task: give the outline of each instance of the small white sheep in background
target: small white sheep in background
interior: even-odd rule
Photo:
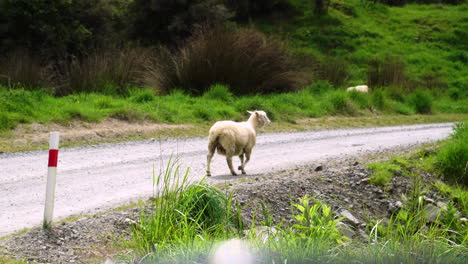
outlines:
[[[216,150],[220,154],[226,156],[227,163],[232,175],[237,175],[233,169],[232,160],[232,156],[239,156],[242,164],[237,168],[244,174],[246,174],[245,167],[250,159],[251,152],[256,142],[256,135],[259,129],[271,122],[264,111],[247,111],[251,114],[249,118],[246,122],[222,121],[217,122],[209,129],[209,136],[207,162],[207,176],[211,176],[210,168],[211,160]]]
[[[369,89],[367,85],[357,85],[359,86],[351,87],[347,88],[347,92],[354,91],[362,92],[367,93]]]

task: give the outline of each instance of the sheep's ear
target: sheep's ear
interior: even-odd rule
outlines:
[[[250,111],[246,111],[250,114],[253,114],[255,112]]]

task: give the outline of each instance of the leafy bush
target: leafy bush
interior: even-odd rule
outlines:
[[[431,96],[428,91],[420,90],[418,90],[413,93],[409,96],[408,103],[412,106],[413,106],[416,112],[419,113],[423,114],[427,114],[432,112],[432,108],[433,100]]]
[[[437,160],[441,170],[445,177],[450,180],[468,186],[468,127],[465,121],[464,123],[459,123],[455,126],[454,131],[449,140],[440,150],[437,155]]]
[[[310,197],[306,195],[300,199],[298,204],[293,203],[292,206],[298,210],[298,214],[295,215],[295,219],[299,222],[293,226],[297,231],[299,236],[302,237],[312,239],[320,239],[323,243],[330,242],[334,244],[343,244],[345,237],[341,236],[337,226],[338,222],[342,219],[335,219],[330,206],[318,200],[314,200],[314,205],[310,206]]]
[[[162,93],[166,93],[175,88],[179,88],[193,95],[200,95],[207,91],[211,85],[221,83],[229,86],[234,95],[282,92],[298,90],[306,81],[304,75],[300,70],[298,64],[288,52],[284,43],[276,39],[269,39],[262,33],[253,29],[230,30],[218,27],[213,29],[204,29],[196,32],[188,41],[186,45],[173,55],[168,49],[161,49],[159,54],[146,67],[147,71],[144,77],[144,82]]]

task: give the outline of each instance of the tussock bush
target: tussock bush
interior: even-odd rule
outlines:
[[[415,92],[411,94],[408,100],[408,103],[412,106],[413,106],[416,112],[422,114],[427,114],[432,112],[432,107],[433,101],[432,97],[428,91],[420,90],[416,90]]]
[[[146,73],[144,77],[144,82],[162,93],[167,93],[173,89],[179,88],[193,95],[200,95],[207,91],[211,85],[221,83],[229,86],[234,95],[263,93],[284,92],[298,90],[306,81],[304,75],[300,70],[298,64],[288,52],[283,42],[275,39],[269,39],[262,33],[254,29],[242,29],[234,31],[219,27],[212,29],[205,29],[195,32],[193,37],[189,39],[186,45],[173,54],[166,49],[162,48],[157,56],[146,66]]]
[[[148,49],[126,49],[120,50],[116,49],[114,50],[98,50],[92,54],[73,61],[62,66],[64,75],[61,79],[61,84],[56,90],[57,95],[64,95],[81,92],[95,92],[111,94],[128,94],[128,89],[133,85],[137,83],[138,77],[142,70],[142,66],[151,53]]]
[[[51,86],[53,76],[52,74],[51,67],[43,60],[36,55],[32,55],[28,52],[24,50],[17,50],[1,57],[0,58],[0,83],[11,88],[19,87],[24,88],[29,90],[41,88],[47,88]]]
[[[319,65],[318,73],[319,79],[323,80],[327,80],[335,86],[339,86],[343,84],[349,77],[348,63],[344,60],[340,58],[336,57],[328,57],[323,59]]]
[[[176,203],[175,208],[191,221],[198,224],[202,229],[209,230],[223,224],[227,208],[227,198],[217,189],[207,184],[201,183],[199,184],[190,185],[185,191],[181,193]]]
[[[462,122],[464,123],[459,123],[455,126],[454,131],[449,140],[440,150],[437,155],[437,161],[442,172],[447,179],[464,185],[468,187],[468,126],[466,122]]]
[[[373,87],[382,86],[404,86],[405,82],[405,78],[404,73],[405,69],[405,65],[401,59],[397,57],[386,57],[382,59],[373,59],[369,61],[368,66],[368,78],[367,82],[369,86]]]

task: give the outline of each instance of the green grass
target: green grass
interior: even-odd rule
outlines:
[[[443,146],[439,151],[436,158],[438,167],[445,177],[448,180],[459,183],[465,186],[468,186],[468,127],[467,122],[457,123],[454,129],[454,131],[451,135],[449,140]]]
[[[54,123],[66,124],[76,120],[90,122],[98,122],[106,118],[114,118],[131,122],[146,120],[160,123],[189,124],[228,119],[239,121],[247,117],[247,110],[261,109],[266,111],[272,121],[294,123],[298,120],[311,117],[319,117],[336,115],[349,116],[360,116],[372,113],[391,114],[408,114],[419,112],[417,104],[420,100],[409,100],[402,102],[393,99],[385,92],[380,90],[367,94],[348,93],[331,89],[324,90],[319,86],[315,85],[298,92],[257,96],[250,96],[234,97],[229,91],[228,87],[221,85],[215,85],[202,96],[198,97],[189,96],[180,91],[175,91],[165,96],[157,96],[152,91],[143,89],[133,89],[128,96],[116,96],[88,93],[71,95],[63,97],[54,97],[42,90],[30,91],[19,89],[10,90],[4,87],[0,87],[0,131],[9,131],[21,123]],[[435,103],[433,113],[450,113],[454,108],[456,113],[468,113],[466,106],[468,99],[451,100],[444,97],[432,99]]]
[[[410,166],[410,162],[407,157],[394,157],[387,161],[381,162],[369,163],[366,167],[372,170],[372,174],[370,178],[370,182],[374,184],[381,185],[383,186],[391,181],[395,175],[409,175],[409,173],[406,169]]]

